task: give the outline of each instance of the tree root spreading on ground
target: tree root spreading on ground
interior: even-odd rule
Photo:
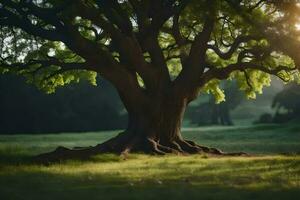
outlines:
[[[112,153],[125,156],[131,153],[142,153],[156,155],[162,155],[173,154],[180,155],[201,154],[205,154],[213,156],[249,156],[249,154],[243,152],[229,153],[224,152],[218,149],[199,145],[192,141],[180,139],[165,143],[161,143],[150,138],[142,139],[137,137],[129,138],[127,134],[119,134],[119,135],[101,144],[95,146],[89,147],[76,147],[72,149],[67,148],[63,147],[59,147],[55,150],[48,153],[44,153],[34,157],[33,160],[39,163],[46,164],[58,162],[66,160],[86,160],[93,156],[100,154],[108,153]]]

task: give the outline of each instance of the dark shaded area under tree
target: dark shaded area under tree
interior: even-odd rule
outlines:
[[[73,132],[106,130],[119,129],[126,127],[127,121],[127,115],[117,93],[114,89],[107,81],[99,79],[97,87],[91,85],[86,82],[81,82],[78,84],[73,84],[63,88],[59,88],[56,93],[48,95],[40,91],[34,86],[26,84],[23,78],[7,74],[0,76],[0,134],[19,133],[45,133],[64,132],[68,131]]]

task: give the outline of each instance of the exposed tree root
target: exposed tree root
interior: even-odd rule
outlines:
[[[133,137],[129,134],[122,133],[117,136],[101,144],[91,147],[77,147],[70,149],[63,147],[59,147],[55,150],[51,152],[38,155],[33,160],[39,163],[48,164],[54,162],[58,162],[69,159],[82,160],[88,159],[92,156],[104,153],[113,153],[121,155],[126,155],[131,152],[143,153],[150,154],[158,155],[173,154],[181,155],[198,154],[206,154],[218,156],[248,156],[248,154],[243,152],[233,153],[225,153],[218,149],[199,145],[192,141],[180,139],[166,143],[161,143],[150,138],[145,138]]]

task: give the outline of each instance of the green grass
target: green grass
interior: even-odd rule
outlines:
[[[37,165],[29,162],[30,156],[53,149],[59,145],[71,147],[76,146],[87,146],[99,143],[116,134],[117,132],[48,135],[26,135],[0,136],[0,199],[7,200],[13,199],[24,200],[47,199],[51,200],[56,199],[102,199],[106,200],[115,199],[196,199],[228,199],[232,200],[249,199],[300,199],[300,154],[300,131],[299,126],[293,124],[283,125],[270,125],[250,126],[193,128],[184,130],[184,137],[194,140],[202,144],[221,148],[227,151],[244,151],[256,154],[251,157],[227,157],[219,158],[202,155],[186,156],[152,156],[132,154],[125,161],[122,157],[107,154],[95,157],[88,161],[69,161],[48,166]],[[285,153],[289,155],[278,155]]]

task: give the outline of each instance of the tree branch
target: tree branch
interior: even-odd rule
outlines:
[[[231,0],[226,0],[229,6],[230,6],[235,10],[236,14],[240,16],[244,19],[245,23],[247,23],[252,26],[254,26],[259,33],[270,42],[272,48],[280,52],[282,52],[289,56],[294,60],[295,64],[299,69],[300,65],[300,57],[299,53],[300,49],[300,44],[294,41],[298,41],[290,35],[288,35],[283,31],[279,28],[276,26],[281,23],[275,22],[276,23],[263,24],[259,22],[256,21],[250,17],[251,11],[248,10],[243,8],[238,4]],[[275,29],[276,31],[273,30]],[[288,44],[290,45],[285,45]]]
[[[128,15],[121,7],[119,2],[116,0],[96,0],[96,3],[101,11],[109,20],[110,21],[116,24],[119,29],[126,35],[130,36],[132,33],[133,29],[132,24]]]
[[[1,59],[0,65],[3,67],[14,70],[21,71],[25,70],[25,73],[29,73],[34,75],[35,76],[40,70],[48,68],[52,66],[57,66],[61,68],[62,69],[57,70],[57,75],[59,72],[63,72],[71,70],[94,70],[85,62],[80,63],[76,62],[65,62],[58,59],[54,57],[49,57],[48,55],[48,59],[40,60],[32,59],[27,62],[23,63],[19,62],[19,63],[8,64],[5,59]],[[39,66],[35,68],[34,69],[30,69],[31,66]]]
[[[220,50],[217,46],[213,45],[208,45],[208,48],[212,50],[221,58],[225,60],[227,60],[231,58],[236,51],[240,46],[243,42],[244,43],[248,42],[252,40],[256,40],[261,39],[261,37],[255,36],[238,36],[234,41],[227,52],[224,52]]]
[[[174,86],[176,91],[184,91],[184,96],[189,96],[192,92],[192,96],[194,96],[195,91],[198,87],[198,83],[204,71],[206,65],[205,60],[207,48],[207,43],[209,42],[211,34],[213,30],[215,22],[215,15],[216,13],[214,7],[213,2],[208,2],[207,0],[208,12],[204,22],[202,31],[196,35],[194,40],[191,45],[190,52],[186,61],[187,62],[182,63],[183,67],[182,71],[180,73],[174,82]]]
[[[221,79],[219,80],[227,79],[232,72],[237,71],[241,71],[243,72],[248,69],[253,69],[261,71],[269,74],[274,75],[280,78],[279,74],[278,73],[282,71],[288,71],[292,72],[298,68],[293,68],[286,66],[278,66],[274,69],[268,68],[253,62],[237,62],[239,63],[230,64],[227,66],[223,68],[214,68],[209,70],[202,75],[202,78],[200,84],[202,86],[210,81],[210,80],[215,79]]]
[[[5,8],[0,8],[0,25],[4,26],[20,28],[26,32],[32,35],[53,41],[64,41],[66,38],[61,34],[55,30],[48,30],[38,26],[31,23],[25,15],[24,18],[22,18],[10,11],[4,7]]]

